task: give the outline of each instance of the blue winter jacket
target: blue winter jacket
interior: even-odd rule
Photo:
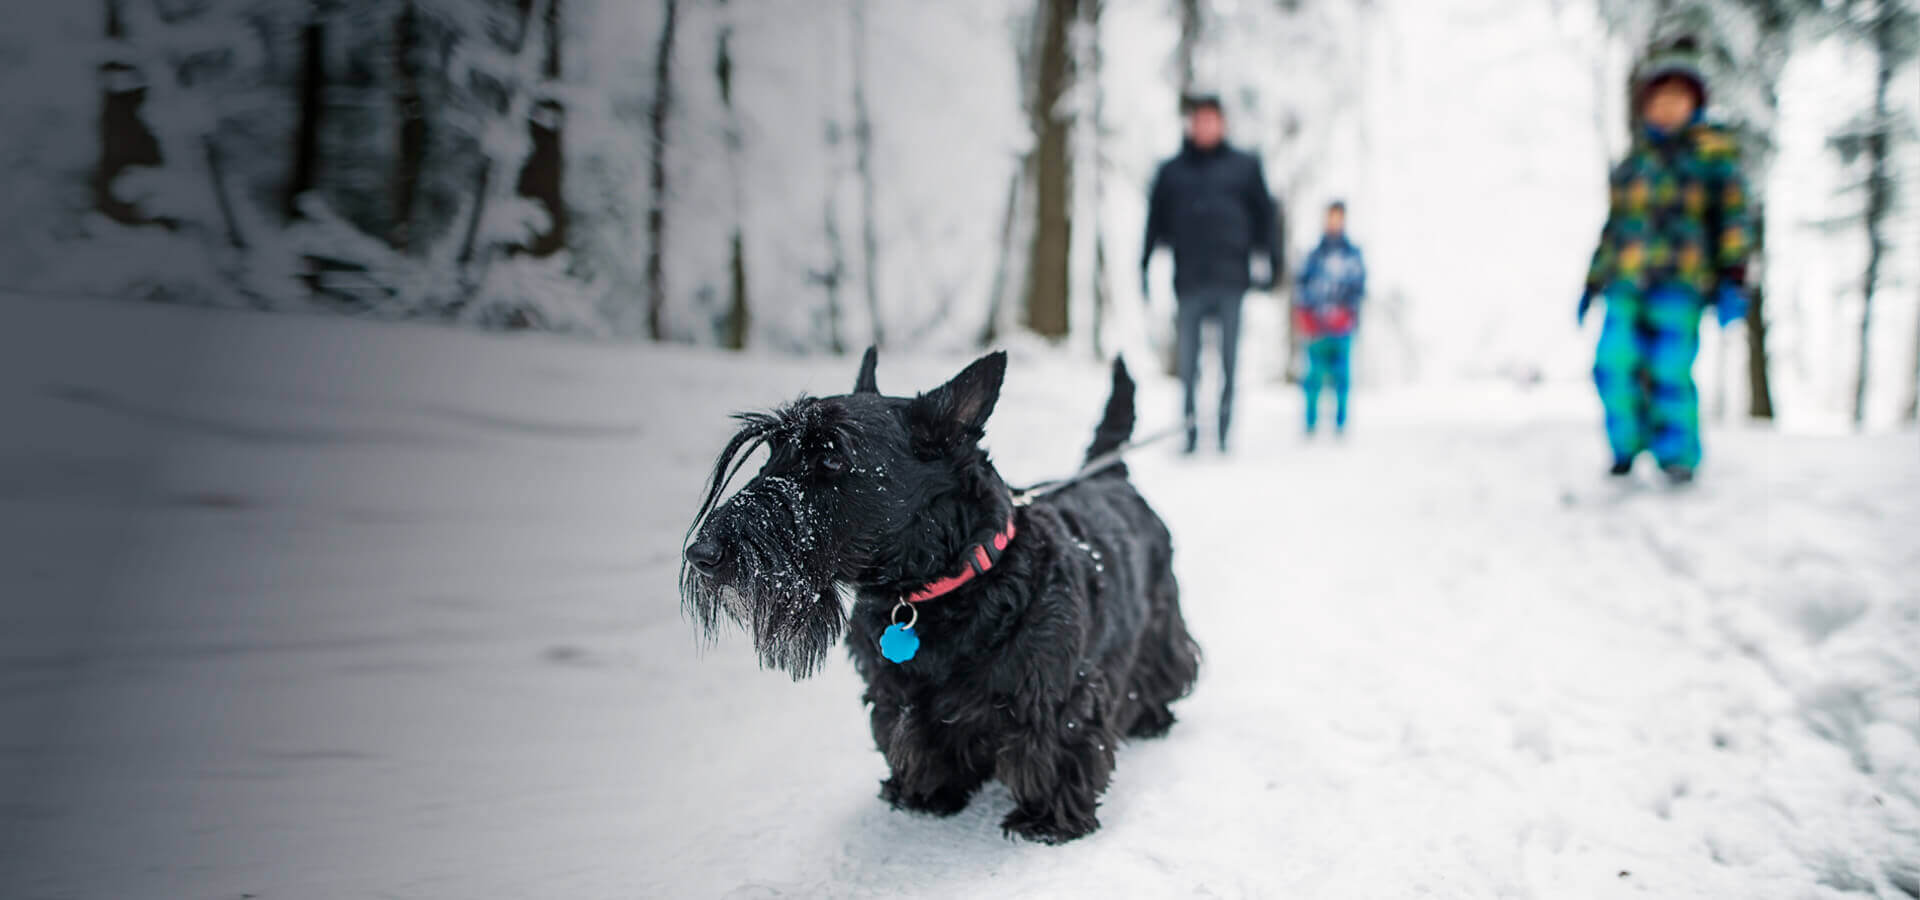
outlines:
[[[1296,304],[1315,312],[1335,305],[1356,312],[1365,294],[1365,265],[1360,250],[1343,235],[1337,238],[1324,237],[1309,255],[1299,274]]]

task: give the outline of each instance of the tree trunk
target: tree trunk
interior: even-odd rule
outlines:
[[[317,186],[320,162],[320,139],[324,117],[326,30],[324,18],[324,3],[317,0],[301,35],[301,64],[297,93],[299,114],[295,132],[292,164],[283,195],[282,211],[284,220],[290,222],[302,217],[298,207],[299,197]]]
[[[1179,35],[1176,50],[1176,76],[1180,94],[1184,99],[1192,90],[1195,77],[1194,59],[1203,24],[1203,13],[1200,0],[1179,0]]]
[[[1905,421],[1912,422],[1920,419],[1920,329],[1916,329],[1915,349],[1913,355],[1913,370],[1909,380],[1909,398],[1903,414]]]
[[[665,20],[655,49],[654,94],[648,113],[650,166],[649,171],[649,203],[647,213],[648,256],[645,270],[648,334],[655,341],[665,340],[664,317],[666,302],[663,262],[663,244],[666,238],[666,178],[667,124],[671,107],[671,63],[676,29],[679,0],[664,0]]]
[[[824,315],[828,350],[836,355],[845,353],[846,349],[841,332],[841,302],[839,289],[845,272],[844,245],[840,232],[835,207],[837,180],[830,183],[825,202],[823,232],[828,247],[829,265],[825,271],[816,275],[814,280],[823,286],[825,294]]]
[[[1205,22],[1204,0],[1178,0],[1178,17],[1179,31],[1175,53],[1175,80],[1182,100],[1193,92],[1196,73],[1195,61]],[[1177,374],[1176,340],[1168,340],[1159,347],[1158,361],[1163,374],[1173,376]]]
[[[840,290],[847,272],[845,245],[840,229],[838,212],[843,156],[841,148],[842,132],[840,123],[830,116],[826,122],[825,137],[829,150],[829,163],[823,198],[823,232],[828,257],[825,269],[809,273],[809,280],[820,285],[824,291],[824,322],[828,350],[836,355],[847,352],[842,331],[843,310]]]
[[[1105,360],[1107,356],[1102,336],[1110,300],[1106,275],[1106,251],[1103,237],[1096,235],[1094,254],[1094,281],[1092,286],[1093,302],[1091,327],[1092,346],[1093,354],[1096,360]]]
[[[732,22],[730,12],[719,32],[716,55],[715,74],[726,123],[725,141],[731,196],[732,230],[729,243],[730,275],[730,292],[728,309],[721,328],[720,344],[727,349],[740,350],[745,348],[749,322],[747,285],[743,246],[744,213],[743,208],[743,167],[740,159],[743,139],[741,126],[733,95],[733,62],[731,52]],[[728,0],[717,0],[724,9]]]
[[[1750,287],[1751,299],[1746,318],[1748,344],[1749,416],[1755,419],[1771,420],[1774,416],[1769,374],[1770,360],[1767,346],[1768,328],[1765,309],[1765,286],[1763,277]],[[1754,253],[1764,257],[1766,245],[1765,212],[1763,207],[1756,207],[1754,212],[1755,232]]]
[[[394,62],[396,75],[395,112],[399,121],[396,161],[392,186],[393,219],[388,242],[395,251],[405,252],[413,243],[414,214],[420,178],[424,165],[427,136],[427,125],[419,76],[418,54],[420,47],[419,18],[415,1],[406,0],[395,23]]]
[[[872,141],[872,123],[866,95],[867,63],[867,45],[866,0],[852,0],[852,50],[853,78],[852,95],[857,174],[860,188],[862,222],[863,284],[871,321],[872,345],[878,347],[884,345],[884,333],[877,277],[878,238],[875,211],[875,185],[871,165]]]
[[[487,151],[477,174],[471,213],[456,259],[462,280],[472,287],[480,282],[467,268],[475,259],[488,260],[497,249],[491,240],[484,247],[478,238],[490,202],[505,198],[493,196],[499,176],[495,171],[506,161]],[[518,116],[532,117],[531,100],[532,91],[522,71],[504,90],[495,102],[495,115],[508,119]],[[518,0],[519,29],[510,51],[517,67],[524,64],[523,56],[529,52],[529,37],[549,19],[549,13],[534,16],[537,0]],[[451,304],[445,311],[451,313],[464,304],[469,297],[462,297]],[[547,0],[549,10],[558,0]]]
[[[731,238],[730,257],[731,291],[730,302],[721,333],[721,346],[731,350],[742,350],[746,346],[749,317],[747,302],[746,275],[740,229],[736,228]]]
[[[512,252],[545,258],[566,247],[568,217],[563,192],[564,163],[562,134],[565,110],[560,101],[551,97],[544,97],[535,103],[527,124],[531,149],[516,181],[516,194],[538,203],[548,212],[549,226],[547,231],[514,248]],[[552,0],[545,12],[545,57],[542,68],[543,78],[555,83],[561,76],[561,59],[560,0]]]
[[[100,65],[102,92],[98,127],[99,153],[90,181],[94,208],[115,221],[130,225],[154,224],[153,220],[132,205],[113,196],[113,181],[127,168],[139,166],[159,166],[163,161],[158,140],[142,119],[141,112],[147,93],[144,74],[130,63],[114,59]],[[116,44],[126,39],[125,27],[120,15],[119,0],[107,0],[105,7],[105,37]]]
[[[979,341],[982,348],[992,347],[1017,319],[1018,301],[1013,294],[1025,293],[1033,222],[1032,216],[1035,154],[1030,146],[1015,159],[1016,164],[1010,176],[986,318],[981,329]],[[1020,86],[1022,109],[1030,108],[1037,92],[1035,27],[1030,19],[1015,32],[1014,49],[1017,82]]]
[[[1074,16],[1075,0],[1043,0],[1036,25],[1039,39],[1035,86],[1028,112],[1035,141],[1035,206],[1036,226],[1030,250],[1025,303],[1027,326],[1042,337],[1064,338],[1068,331],[1069,258],[1071,243],[1071,168],[1069,122],[1059,114],[1058,107],[1072,80],[1072,60],[1067,33]]]
[[[1872,27],[1877,66],[1872,125],[1865,142],[1869,165],[1865,222],[1869,247],[1863,285],[1858,362],[1853,418],[1856,429],[1864,427],[1870,367],[1871,316],[1873,303],[1879,287],[1879,273],[1884,249],[1883,230],[1890,203],[1890,174],[1888,170],[1888,146],[1891,134],[1887,96],[1894,69],[1893,15],[1887,0],[1881,0]]]
[[[229,247],[243,251],[247,246],[227,184],[224,161],[211,134],[202,136],[201,141],[204,162],[207,167],[209,180],[214,195],[216,208],[220,215],[225,236]]]
[[[1769,373],[1770,362],[1767,346],[1768,327],[1764,307],[1764,285],[1755,285],[1752,289],[1752,302],[1747,311],[1748,359],[1747,363],[1750,395],[1749,400],[1749,416],[1755,419],[1771,420],[1774,416]]]
[[[1016,234],[1020,208],[1021,189],[1030,167],[1024,159],[1011,175],[1004,209],[998,249],[998,259],[989,293],[989,306],[979,342],[983,348],[990,347],[998,341],[1001,322],[1006,304],[1006,295],[1013,280],[1012,273],[1016,263]]]
[[[1085,30],[1085,83],[1091,95],[1089,119],[1081,123],[1077,139],[1085,143],[1078,159],[1081,177],[1089,180],[1091,203],[1084,227],[1092,231],[1091,292],[1091,345],[1095,360],[1105,360],[1106,352],[1103,335],[1110,299],[1104,219],[1104,147],[1102,139],[1105,128],[1105,97],[1102,81],[1103,57],[1100,20],[1105,0],[1081,0],[1082,26]]]
[[[466,266],[475,256],[480,225],[483,220],[489,194],[491,189],[492,169],[491,162],[482,164],[475,183],[472,206],[455,261],[462,267]]]

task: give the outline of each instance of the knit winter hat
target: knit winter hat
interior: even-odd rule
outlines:
[[[1210,108],[1217,113],[1224,113],[1221,98],[1217,93],[1202,90],[1190,92],[1180,97],[1180,110],[1183,115],[1189,115],[1200,108]]]
[[[1679,79],[1690,85],[1696,94],[1698,108],[1704,109],[1708,100],[1707,83],[1702,64],[1702,56],[1695,38],[1689,34],[1665,41],[1655,43],[1635,69],[1632,78],[1632,96],[1636,118],[1649,90],[1655,85],[1669,79]]]

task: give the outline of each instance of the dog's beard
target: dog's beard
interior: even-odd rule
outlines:
[[[846,620],[834,591],[830,587],[825,591],[806,595],[796,594],[769,602],[765,597],[753,603],[750,629],[762,666],[788,671],[796,681],[808,677],[824,664],[831,649],[837,644],[845,630]]]
[[[686,609],[706,638],[716,637],[723,614],[748,630],[763,667],[787,670],[797,681],[817,671],[846,628],[846,614],[834,576],[831,543],[817,536],[819,513],[805,505],[796,485],[786,479],[766,479],[721,507],[718,500],[735,473],[778,423],[772,417],[743,415],[744,427],[729,443],[714,467],[705,501],[689,532],[689,539],[717,528],[728,547],[729,559],[719,577],[702,575],[683,563],[680,585]]]
[[[811,676],[819,669],[847,628],[840,585],[828,578],[796,569],[792,560],[773,557],[747,539],[732,543],[734,577],[725,581],[690,573],[682,582],[683,598],[697,625],[710,640],[718,634],[723,616],[742,626],[749,634],[762,666],[787,671],[797,680]]]

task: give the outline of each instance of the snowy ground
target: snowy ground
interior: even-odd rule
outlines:
[[[1208,663],[1171,736],[1125,748],[1095,836],[1062,849],[1007,842],[996,827],[1009,799],[996,787],[951,821],[894,814],[873,797],[882,772],[847,663],[801,685],[756,668],[739,640],[701,654],[677,607],[675,558],[699,477],[728,429],[724,413],[849,384],[852,361],[786,361],[295,318],[6,297],[0,351],[0,545],[8,549],[0,580],[0,892],[9,897],[576,897],[785,895],[1459,897],[1902,897],[1920,888],[1920,457],[1912,434],[1851,438],[1714,430],[1704,482],[1686,494],[1605,486],[1592,401],[1580,384],[1363,394],[1352,440],[1304,447],[1294,432],[1298,399],[1270,384],[1248,391],[1239,454],[1184,463],[1157,449],[1140,457],[1134,476],[1174,529],[1185,606]],[[1040,479],[1069,469],[1102,400],[1097,367],[1017,355],[988,441],[1012,480]],[[962,361],[887,358],[880,375],[891,393],[931,386]],[[1159,381],[1146,385],[1144,426],[1164,423],[1173,394]]]

